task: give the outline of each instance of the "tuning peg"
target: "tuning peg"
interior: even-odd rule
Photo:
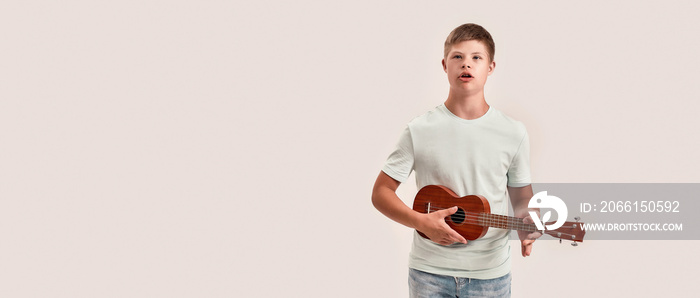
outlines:
[[[572,242],[571,245],[575,247],[578,246],[577,242]]]
[[[580,219],[580,216],[579,218],[578,216],[574,218],[577,223]]]

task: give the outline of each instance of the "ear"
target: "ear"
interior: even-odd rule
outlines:
[[[445,72],[446,73],[447,73],[445,59],[442,59],[442,63],[441,61],[443,69]]]
[[[489,68],[488,75],[491,75],[495,69],[496,65],[496,63],[497,62],[493,61],[489,64]]]

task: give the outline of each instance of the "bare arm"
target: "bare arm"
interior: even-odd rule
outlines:
[[[529,216],[528,209],[529,200],[534,196],[531,184],[523,187],[508,187],[508,191],[510,196],[510,200],[514,211],[515,217],[523,218]],[[532,210],[540,211],[536,209]]]
[[[433,241],[439,244],[448,245],[456,242],[467,243],[467,240],[452,229],[445,223],[444,218],[456,212],[457,208],[452,208],[439,211],[428,214],[419,213],[408,207],[396,194],[396,190],[400,183],[381,171],[375,182],[372,194],[372,202],[376,209],[389,218],[405,226],[421,231]]]
[[[522,187],[508,187],[508,191],[510,196],[510,200],[514,211],[515,217],[523,218],[525,223],[533,223],[528,211],[535,211],[539,214],[539,208],[528,209],[529,200],[533,197],[532,185]],[[532,246],[536,239],[542,235],[538,232],[530,233],[518,231],[518,234],[521,241],[521,252],[523,257],[526,257],[530,255],[532,250]]]

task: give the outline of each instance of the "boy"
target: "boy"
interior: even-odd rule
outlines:
[[[526,205],[533,194],[530,184],[529,151],[529,139],[523,124],[510,118],[487,104],[484,95],[484,87],[487,78],[495,69],[494,55],[495,47],[491,36],[481,25],[465,24],[454,29],[446,39],[442,64],[450,85],[449,95],[444,103],[433,110],[411,121],[401,135],[397,147],[387,160],[375,183],[371,200],[377,209],[392,220],[424,233],[430,240],[424,238],[415,233],[409,260],[409,290],[411,297],[510,297],[510,247],[508,243],[509,230],[490,228],[486,236],[469,242],[447,225],[444,218],[456,212],[456,207],[426,214],[416,212],[404,204],[396,194],[396,189],[415,169],[417,188],[429,185],[444,185],[460,196],[476,194],[486,197],[491,205],[491,213],[507,214],[506,188],[516,216],[531,222]],[[538,233],[520,233],[522,256],[529,256]]]

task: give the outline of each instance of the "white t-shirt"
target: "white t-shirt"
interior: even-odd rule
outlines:
[[[492,107],[480,118],[468,120],[456,116],[443,104],[411,121],[401,135],[395,151],[389,157],[383,169],[386,174],[400,182],[405,182],[414,169],[418,189],[430,185],[444,185],[460,196],[471,195],[482,195],[488,199],[492,213],[507,215],[508,207],[507,186],[522,187],[530,184],[529,141],[525,126]],[[490,228],[485,237],[463,244],[459,243],[448,246],[439,245],[414,233],[413,245],[409,258],[409,267],[431,273],[461,277],[488,279],[500,277],[510,272],[510,246],[508,242],[509,230]]]

